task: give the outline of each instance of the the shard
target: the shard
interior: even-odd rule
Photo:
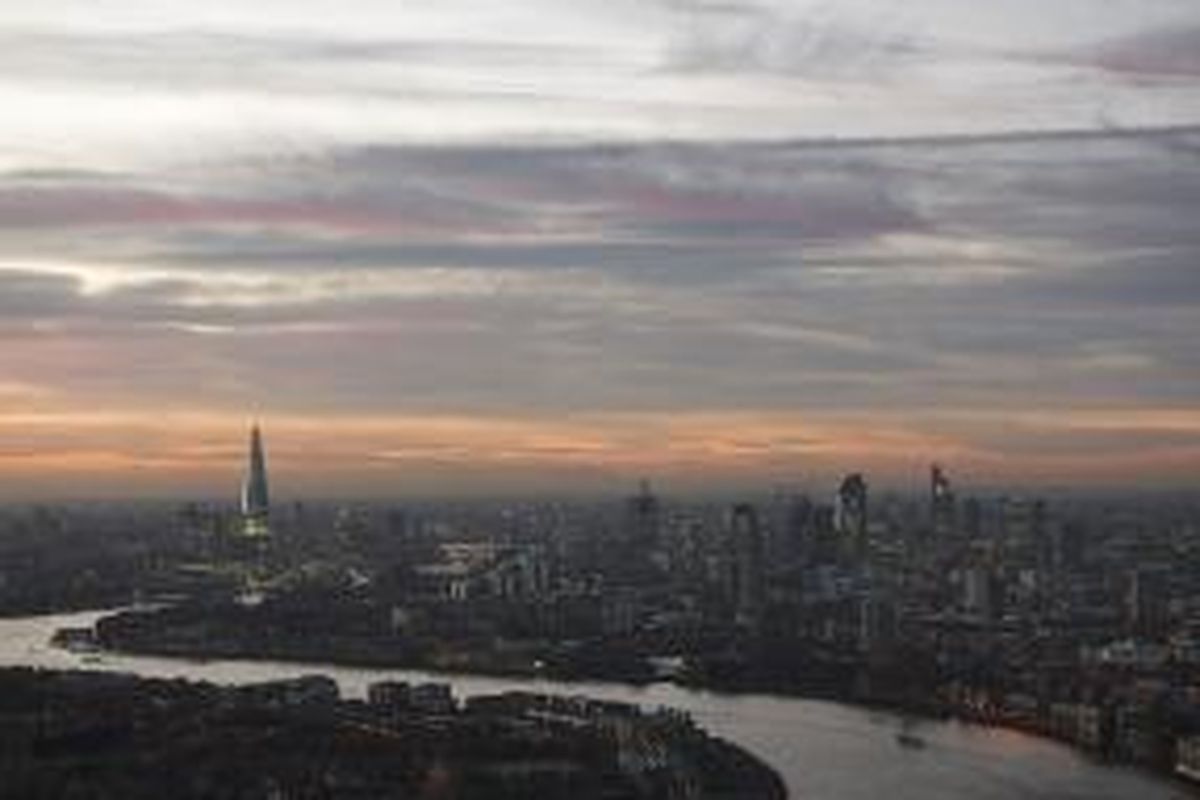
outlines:
[[[244,535],[251,537],[264,537],[269,535],[269,493],[266,463],[260,428],[256,423],[251,430],[250,448],[248,469],[242,486],[241,503],[242,525]]]

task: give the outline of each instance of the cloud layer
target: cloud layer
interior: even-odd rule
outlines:
[[[151,468],[157,491],[216,490],[235,463],[243,424],[252,413],[273,419],[278,459],[296,487],[598,487],[647,471],[686,483],[786,481],[860,467],[901,483],[931,457],[948,458],[988,483],[1183,482],[1198,466],[1200,252],[1200,97],[1190,45],[1200,20],[1190,4],[1006,4],[1002,13],[929,0],[898,11],[875,0],[840,3],[535,3],[511,14],[466,1],[427,7],[369,3],[327,25],[325,3],[291,4],[285,18],[260,4],[127,4],[100,19],[60,0],[0,14],[0,470],[19,491],[114,492]],[[316,451],[336,474],[328,484],[305,470]]]

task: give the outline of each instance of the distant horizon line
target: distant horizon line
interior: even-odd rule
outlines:
[[[609,491],[483,492],[391,494],[375,493],[338,493],[285,495],[271,504],[273,509],[298,504],[351,504],[374,505],[408,503],[437,505],[458,503],[467,504],[583,502],[616,502],[635,495],[639,488],[634,481],[625,492]],[[957,499],[1001,499],[1005,497],[1048,499],[1131,499],[1143,497],[1166,497],[1200,499],[1200,487],[1128,484],[1119,486],[1029,485],[952,487]],[[211,493],[96,497],[74,496],[11,498],[0,497],[0,508],[39,506],[170,505],[202,504],[237,509],[239,499]],[[738,489],[731,487],[709,490],[661,490],[660,485],[651,481],[651,492],[659,497],[687,502],[731,502],[737,500],[769,500],[776,497],[819,498],[836,494],[836,484],[831,483],[827,491],[818,491],[808,486],[791,485]],[[891,485],[872,486],[867,476],[873,498],[925,498],[929,492],[916,488],[899,489]]]

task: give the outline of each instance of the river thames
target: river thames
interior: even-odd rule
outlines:
[[[346,697],[363,697],[369,683],[384,679],[449,682],[459,697],[518,689],[554,694],[576,694],[649,706],[668,706],[686,711],[706,729],[753,752],[782,774],[793,800],[959,800],[966,797],[975,800],[1182,800],[1192,795],[1185,786],[1131,769],[1102,765],[1069,748],[1044,739],[1010,731],[951,722],[923,721],[908,729],[925,744],[921,747],[903,747],[897,739],[905,721],[895,714],[829,702],[772,696],[723,694],[663,684],[641,687],[589,682],[571,683],[306,664],[220,660],[203,661],[108,654],[86,658],[51,646],[48,641],[56,628],[90,626],[103,612],[80,613],[0,620],[0,666],[28,666],[61,669],[75,668],[127,672],[147,677],[199,679],[221,684],[245,684],[320,672],[336,679]]]

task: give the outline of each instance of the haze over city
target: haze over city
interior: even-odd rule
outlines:
[[[972,4],[944,0],[816,2],[530,1],[502,7],[473,0],[434,3],[126,2],[97,13],[93,3],[50,0],[0,9],[0,498],[223,494],[236,482],[249,422],[263,420],[281,494],[627,490],[643,474],[672,487],[765,486],[865,470],[877,486],[921,485],[930,460],[949,462],[964,483],[994,486],[1189,486],[1200,468],[1200,233],[1200,12],[1193,0]]]

